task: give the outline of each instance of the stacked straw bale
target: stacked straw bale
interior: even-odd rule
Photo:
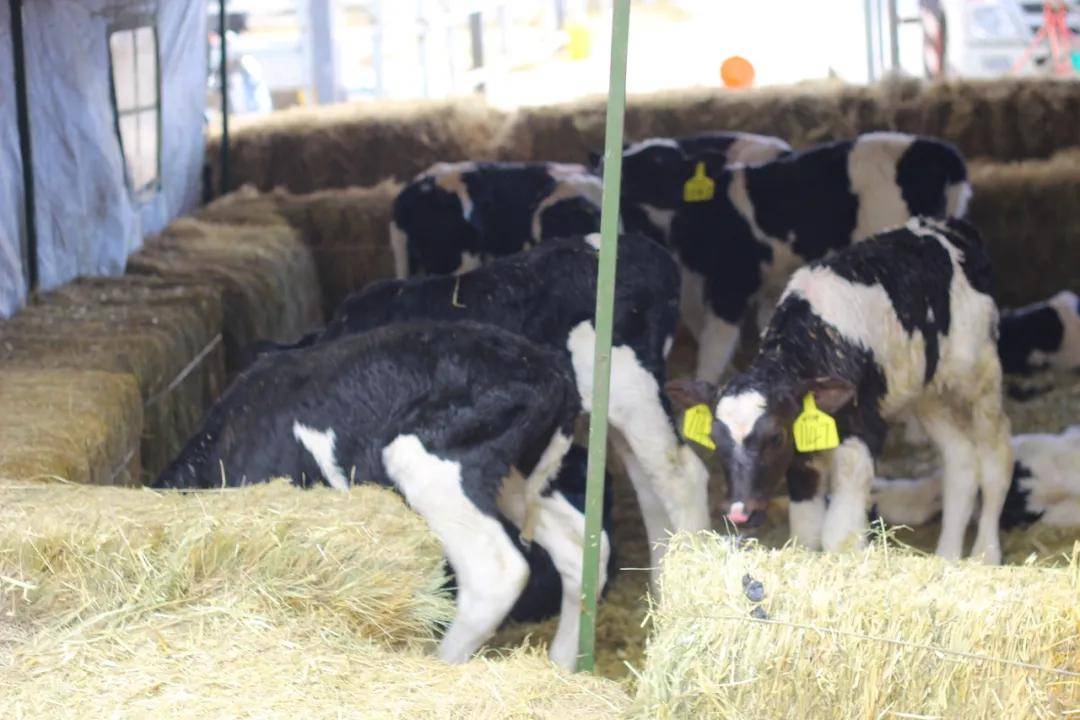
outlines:
[[[293,718],[298,717],[618,718],[630,700],[615,682],[564,674],[534,653],[516,653],[504,660],[475,660],[463,666],[447,666],[423,654],[451,614],[441,549],[422,522],[394,493],[374,487],[355,487],[346,496],[324,489],[301,492],[281,482],[235,490],[182,494],[108,488],[0,486],[0,604],[7,610],[0,626],[0,716],[212,718],[225,717]]]
[[[90,370],[132,374],[142,397],[143,410],[120,423],[141,435],[141,466],[150,475],[156,474],[178,450],[197,425],[202,413],[222,388],[224,376],[220,345],[221,307],[216,291],[209,286],[168,283],[154,278],[124,277],[81,279],[48,293],[35,295],[24,310],[0,326],[0,367]],[[115,465],[131,451],[126,446],[113,456]]]
[[[653,136],[676,136],[709,130],[733,129],[779,136],[797,148],[877,130],[893,130],[941,137],[955,142],[968,157],[1007,160],[1047,157],[1062,147],[1080,146],[1080,126],[1074,120],[1080,113],[1080,88],[1075,83],[1051,79],[1003,79],[929,83],[913,80],[896,80],[869,86],[811,83],[736,93],[714,89],[696,89],[631,97],[626,108],[626,133],[629,140]],[[499,158],[583,162],[588,152],[602,148],[605,105],[602,96],[573,103],[521,109],[511,117],[495,152]]]
[[[998,273],[998,299],[1003,306],[1018,305],[1044,299],[1061,289],[1080,289],[1080,149],[1064,150],[1050,159],[1008,163],[974,163],[970,171],[974,193],[968,217],[981,229]]]
[[[202,222],[187,217],[175,221],[128,259],[127,270],[129,274],[156,276],[172,282],[210,282],[221,292],[224,319],[223,338],[227,371],[233,372],[247,364],[249,347],[254,340],[291,341],[322,322],[319,284],[311,254],[298,239],[295,231],[283,226],[235,226]]]
[[[208,205],[198,213],[199,219],[209,222],[248,225],[276,225],[284,222],[296,230],[313,254],[322,290],[322,306],[324,314],[329,316],[346,295],[372,281],[393,276],[393,264],[388,232],[393,201],[402,186],[398,183],[386,181],[372,187],[322,191],[308,194],[292,194],[280,188],[271,193],[260,194],[251,186],[247,186]]]
[[[133,484],[141,481],[139,439],[142,426],[142,404],[135,378],[126,373],[85,370],[16,369],[0,366],[0,481],[15,480],[63,479],[81,483],[110,484]]]
[[[252,182],[265,191],[281,186],[293,192],[309,192],[320,189],[374,185],[386,178],[407,179],[436,162],[490,158],[492,142],[505,122],[503,113],[475,101],[343,103],[332,107],[295,108],[235,129],[230,136],[230,189]],[[213,188],[220,190],[219,137],[207,143],[207,159],[211,166]]]
[[[1067,568],[989,567],[919,556],[881,544],[847,555],[811,553],[797,548],[768,550],[752,545],[742,549],[717,534],[677,535],[664,562],[660,602],[649,611],[653,624],[635,701],[635,716],[645,718],[788,718],[806,720],[845,717],[1047,718],[1080,708],[1080,546]]]

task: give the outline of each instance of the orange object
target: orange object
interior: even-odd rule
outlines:
[[[736,55],[725,59],[721,66],[721,77],[725,86],[733,89],[747,88],[753,85],[755,74],[753,66],[746,58]]]

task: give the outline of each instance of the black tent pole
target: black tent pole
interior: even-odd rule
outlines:
[[[227,0],[219,0],[219,18],[218,29],[220,44],[220,83],[222,116],[221,114],[222,130],[220,153],[221,181],[221,195],[227,194],[229,186],[229,139],[228,116],[228,83],[226,31],[227,27],[227,19],[226,10]]]
[[[33,173],[25,64],[22,13],[22,0],[10,0],[17,119],[22,167],[25,221],[25,236],[24,247],[25,269],[28,291],[36,289],[39,283]]]

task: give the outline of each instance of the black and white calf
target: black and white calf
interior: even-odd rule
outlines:
[[[1080,298],[1073,291],[1063,290],[1047,300],[1020,308],[1002,311],[998,347],[1005,373],[1027,374],[1040,369],[1074,370],[1080,367]]]
[[[562,356],[490,324],[428,322],[395,325],[330,343],[264,355],[242,373],[211,409],[202,426],[154,485],[165,488],[200,488],[247,484],[285,475],[302,485],[321,482],[343,490],[353,483],[375,483],[397,489],[439,537],[457,578],[457,612],[439,647],[439,656],[449,662],[463,662],[490,636],[520,596],[529,574],[526,560],[499,520],[505,518],[547,550],[563,581],[560,624],[551,648],[552,659],[569,668],[574,664],[577,643],[583,532],[580,515],[564,511],[545,491],[566,453],[579,405],[576,389]]]
[[[699,342],[697,377],[715,383],[726,367],[738,343],[743,318],[752,306],[758,308],[758,327],[763,329],[788,278],[797,267],[883,230],[903,224],[912,216],[962,217],[970,194],[964,160],[954,146],[938,140],[893,133],[870,133],[851,141],[836,142],[804,150],[757,166],[736,166],[715,173],[715,195],[711,201],[682,203],[672,218],[670,239],[683,271],[682,319]]]
[[[620,237],[615,299],[609,419],[613,449],[622,461],[639,500],[649,540],[654,580],[663,554],[666,531],[707,529],[710,525],[707,502],[708,472],[692,448],[680,442],[663,389],[666,375],[665,360],[676,330],[679,272],[667,249],[642,236],[628,234]],[[451,320],[468,319],[497,325],[560,352],[571,364],[584,411],[591,411],[598,235],[550,240],[527,252],[505,257],[463,275],[388,280],[375,283],[345,299],[322,334],[307,341],[320,343],[388,324],[419,319]]]
[[[719,391],[700,379],[669,383],[669,393],[680,405],[707,403],[716,415],[711,434],[727,472],[731,496],[730,520],[741,523],[759,518],[779,481],[786,478],[790,497],[792,535],[809,547],[838,550],[863,543],[876,457],[884,446],[887,422],[914,412],[944,458],[944,519],[937,552],[952,559],[961,556],[965,529],[979,490],[984,498],[973,555],[1000,562],[998,524],[1012,463],[1008,420],[1002,410],[1000,363],[996,351],[997,308],[989,294],[990,266],[977,232],[961,220],[939,221],[919,218],[800,269],[794,273],[751,365]],[[819,452],[796,453],[792,426],[809,394],[819,409],[836,418],[840,446]],[[826,510],[825,493],[832,493]]]
[[[602,182],[581,165],[552,163],[494,162],[438,163],[414,178],[395,198],[390,233],[396,276],[402,278],[417,274],[448,274],[465,272],[499,256],[513,254],[549,238],[589,233],[599,230]]]
[[[730,163],[759,164],[785,155],[791,151],[790,145],[778,138],[748,133],[720,131],[678,138],[651,138],[626,146],[623,152],[621,195],[621,214],[626,231],[644,234],[659,242],[668,243],[672,217],[683,202],[683,186],[694,173],[697,163],[704,162],[710,175],[714,176]],[[590,161],[596,173],[602,174],[602,156],[592,153]]]
[[[1001,516],[1001,528],[1007,529],[1039,523],[1050,526],[1080,527],[1080,425],[1073,425],[1059,434],[1025,434],[1012,437],[1012,446],[1015,460],[1010,484]],[[923,478],[876,478],[872,490],[873,501],[879,515],[888,523],[914,526],[924,524],[942,511],[942,483],[939,474]]]

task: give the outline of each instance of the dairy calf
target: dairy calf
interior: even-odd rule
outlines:
[[[1001,517],[1001,528],[1025,527],[1037,523],[1053,526],[1080,527],[1080,425],[1073,425],[1059,434],[1028,434],[1013,436],[1012,441],[1015,462]],[[924,524],[942,511],[942,483],[939,474],[923,478],[876,478],[872,490],[873,501],[879,515],[887,522],[912,526]]]
[[[693,449],[682,443],[674,428],[670,407],[664,395],[665,361],[677,326],[678,270],[668,251],[647,238],[630,234],[620,237],[615,296],[609,419],[613,448],[622,461],[638,497],[648,535],[654,580],[663,554],[666,530],[701,530],[709,527],[707,500],[708,473]],[[595,333],[594,321],[599,235],[551,240],[528,252],[505,257],[463,275],[379,281],[347,297],[323,332],[304,341],[322,343],[380,326],[419,319],[451,320],[468,319],[497,325],[557,351],[572,365],[583,410],[591,411]]]
[[[567,449],[579,406],[576,389],[561,356],[489,324],[429,323],[400,324],[320,345],[264,355],[242,373],[211,409],[202,426],[156,481],[156,488],[202,488],[253,483],[287,475],[299,484],[324,483],[343,490],[356,481],[375,483],[396,489],[439,537],[458,582],[457,612],[439,647],[439,656],[449,662],[463,662],[493,633],[520,595],[530,573],[525,559],[499,520],[505,518],[546,549],[559,573],[563,592],[559,627],[551,647],[552,659],[571,668],[576,654],[584,530],[579,514],[565,513],[545,492]]]
[[[1072,370],[1080,368],[1080,298],[1073,291],[1063,290],[1046,301],[1002,312],[998,347],[1005,372],[1023,374],[1047,368],[1062,370]]]
[[[884,446],[887,422],[914,412],[937,446],[944,461],[944,519],[937,552],[952,559],[962,555],[964,533],[978,490],[984,497],[973,554],[995,563],[1001,559],[998,524],[1012,465],[1008,420],[1001,409],[1001,369],[995,346],[998,312],[989,292],[989,263],[976,231],[964,222],[918,219],[800,269],[792,276],[752,363],[718,392],[709,382],[683,380],[669,384],[669,395],[683,406],[705,403],[714,413],[711,435],[727,473],[731,496],[730,520],[737,523],[757,520],[780,481],[788,480],[792,535],[809,547],[837,550],[863,543],[876,457]],[[797,453],[792,430],[810,398],[837,422],[838,446],[815,452]],[[831,502],[826,510],[825,493],[831,490]]]
[[[546,239],[593,232],[599,230],[601,181],[581,165],[551,163],[493,162],[438,163],[416,177],[399,193],[393,204],[390,236],[397,278],[418,274],[452,274],[473,269],[495,257],[516,253]]]
[[[716,192],[710,200],[681,203],[672,218],[670,239],[683,271],[682,319],[699,341],[697,377],[716,383],[737,346],[743,318],[751,307],[758,307],[758,328],[763,328],[785,283],[796,268],[883,230],[905,223],[911,216],[962,216],[970,193],[964,161],[953,145],[937,140],[893,133],[870,133],[851,141],[830,143],[794,153],[760,165],[711,170]]]

